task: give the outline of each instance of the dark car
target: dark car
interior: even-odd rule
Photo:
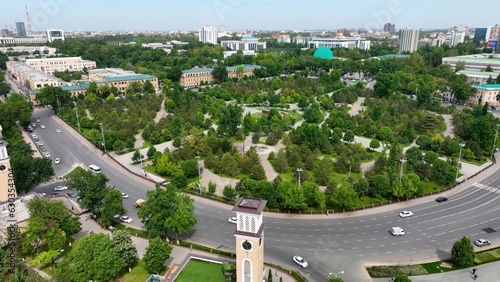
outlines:
[[[436,200],[436,202],[445,202],[449,199],[446,197],[438,197]]]

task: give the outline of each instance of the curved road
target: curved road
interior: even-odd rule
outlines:
[[[341,276],[348,281],[371,281],[365,271],[360,269],[362,264],[409,263],[413,261],[432,260],[449,256],[453,243],[463,236],[469,236],[473,240],[483,238],[491,240],[494,245],[500,245],[500,232],[492,232],[500,229],[500,199],[499,178],[495,173],[500,165],[496,165],[486,173],[470,180],[454,190],[445,192],[450,201],[443,203],[436,203],[433,196],[370,210],[359,211],[355,213],[318,216],[307,216],[266,214],[265,249],[266,260],[300,270],[310,281],[322,282],[326,280],[326,273],[344,271]],[[132,175],[95,149],[89,142],[78,136],[73,130],[58,119],[47,115],[48,109],[35,111],[33,119],[40,117],[46,129],[37,128],[35,132],[45,144],[52,156],[59,155],[62,161],[61,165],[56,166],[56,173],[68,172],[74,164],[81,163],[86,166],[93,164],[100,166],[105,174],[110,178],[110,183],[131,196],[123,201],[129,216],[134,219],[133,226],[142,227],[135,210],[132,205],[136,198],[144,198],[146,191],[153,188],[152,184]],[[197,197],[195,213],[199,221],[194,232],[183,237],[188,240],[216,248],[234,251],[234,225],[228,223],[227,218],[233,215],[230,206],[219,204]],[[301,270],[290,259],[296,253],[308,260],[310,267]],[[402,227],[406,232],[406,236],[394,237],[389,233],[389,229],[394,226]],[[397,214],[404,209],[412,210],[415,215],[409,218],[401,219]],[[57,127],[61,129],[61,133],[56,132]]]

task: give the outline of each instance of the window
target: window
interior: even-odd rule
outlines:
[[[250,231],[250,221],[248,216],[246,216],[245,219],[245,231]]]
[[[243,229],[243,216],[241,215],[240,214],[239,219],[238,221],[239,225],[238,229],[241,230]]]
[[[243,281],[246,282],[251,282],[251,263],[249,260],[245,260],[243,263]]]
[[[256,222],[254,217],[252,217],[251,220],[251,232],[255,233],[256,231]]]

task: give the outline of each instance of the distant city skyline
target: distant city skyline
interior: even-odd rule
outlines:
[[[448,28],[454,26],[485,27],[499,23],[496,0],[484,0],[459,2],[448,0],[437,1],[429,0],[412,1],[408,0],[229,0],[180,0],[162,1],[158,0],[140,1],[133,0],[111,1],[29,0],[23,2],[2,0],[1,29],[6,26],[15,27],[15,22],[24,22],[28,30],[25,6],[27,4],[32,31],[41,31],[54,28],[69,31],[107,31],[184,30],[197,31],[203,26],[223,27],[229,30],[256,29],[265,30],[333,30],[343,28],[369,28],[383,30],[384,24],[390,22],[396,25],[396,30],[407,28],[425,29],[438,28]]]

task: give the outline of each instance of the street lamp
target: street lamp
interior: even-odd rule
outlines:
[[[300,189],[301,184],[300,173],[304,170],[301,168],[297,168],[296,170],[298,173],[298,186]]]
[[[103,128],[103,123],[99,123],[100,128],[101,130],[103,142],[102,145],[103,143],[104,154],[106,154],[106,149],[105,140]]]
[[[80,133],[81,131],[79,120],[78,111],[77,102],[74,101],[75,107],[76,110],[75,110],[77,122],[78,128]]]
[[[200,192],[201,195],[201,175],[199,163],[200,156],[195,156],[195,157],[197,160],[197,164],[199,176],[199,180],[198,185]]]
[[[332,276],[332,275],[336,276],[333,278],[338,278],[339,273],[340,274],[344,274],[344,271],[341,271],[337,273],[328,273],[328,277]]]
[[[498,131],[500,126],[500,124],[497,124],[497,127],[495,136],[493,145],[491,157],[493,158],[494,156],[495,147],[497,138]]]
[[[460,165],[460,161],[462,149],[465,145],[466,144],[460,144],[460,148],[458,160],[457,167],[456,175],[455,179],[455,183],[457,181]]]
[[[403,169],[404,163],[407,161],[404,159],[400,159],[401,164],[400,173],[400,179],[399,179],[401,183],[402,179]]]

